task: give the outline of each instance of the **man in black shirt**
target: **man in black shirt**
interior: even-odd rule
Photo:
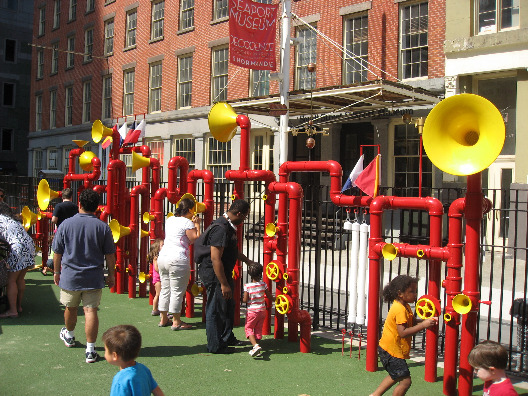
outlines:
[[[73,216],[78,213],[78,206],[72,202],[73,190],[70,188],[65,188],[62,192],[62,198],[63,202],[60,203],[55,206],[52,217],[52,223],[56,224],[57,229],[63,221],[68,218]]]

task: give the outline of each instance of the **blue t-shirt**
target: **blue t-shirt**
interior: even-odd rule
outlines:
[[[85,213],[79,213],[65,220],[58,229],[53,240],[52,249],[55,253],[62,255],[62,266],[59,287],[66,290],[73,291],[100,289],[104,288],[104,275],[103,268],[105,255],[115,253],[115,246],[110,227],[94,215]]]
[[[145,365],[136,362],[135,365],[121,370],[114,376],[111,387],[110,396],[147,396],[151,395],[152,391],[158,387],[158,385],[154,379],[149,369]]]

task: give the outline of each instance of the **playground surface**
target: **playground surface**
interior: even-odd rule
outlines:
[[[143,335],[143,345],[138,361],[149,367],[165,395],[188,393],[216,395],[274,394],[289,395],[369,395],[387,374],[381,369],[374,373],[365,371],[365,342],[358,361],[358,346],[353,346],[350,358],[350,347],[347,343],[342,354],[341,334],[333,334],[329,338],[318,332],[312,335],[311,353],[299,353],[299,342],[288,342],[287,338],[276,340],[267,335],[261,344],[264,351],[263,357],[254,359],[248,355],[249,343],[235,348],[236,353],[228,355],[215,355],[207,353],[205,345],[205,326],[201,320],[201,304],[196,304],[196,316],[185,320],[196,326],[193,330],[175,331],[157,326],[159,319],[150,315],[151,309],[146,298],[129,299],[126,295],[112,294],[105,288],[99,313],[100,327],[97,348],[100,355],[104,355],[104,348],[100,338],[105,329],[118,324],[134,324]],[[66,348],[59,338],[59,332],[63,324],[63,311],[58,299],[59,289],[54,285],[52,276],[44,276],[37,271],[28,272],[24,312],[19,319],[0,319],[0,395],[109,395],[112,379],[118,369],[102,359],[92,365],[84,362],[85,339],[84,332],[84,316],[80,314],[76,330],[77,348]],[[422,363],[409,361],[413,384],[407,395],[442,395],[442,369],[438,370],[439,379],[435,384],[423,381],[424,367]],[[474,383],[474,395],[482,395],[482,384],[477,378]],[[243,324],[234,329],[238,339],[245,340]],[[517,387],[519,394],[528,395],[528,391]]]

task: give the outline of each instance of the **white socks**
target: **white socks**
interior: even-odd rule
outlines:
[[[94,352],[95,350],[95,343],[87,343],[86,350],[86,352]]]

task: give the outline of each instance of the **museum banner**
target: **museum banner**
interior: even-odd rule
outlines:
[[[275,45],[278,4],[273,5],[269,4],[256,3],[250,0],[229,0],[229,18],[230,40],[229,52],[230,62],[245,68],[260,70],[276,70],[276,62]]]

